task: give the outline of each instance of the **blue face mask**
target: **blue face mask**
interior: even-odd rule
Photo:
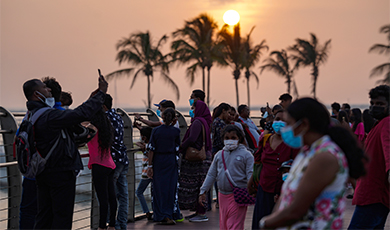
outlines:
[[[192,106],[194,102],[194,99],[189,99],[190,106]]]
[[[282,180],[285,181],[286,181],[287,177],[288,177],[289,173],[284,173],[282,176]]]
[[[272,125],[272,127],[277,134],[280,134],[280,129],[284,127],[285,127],[285,122],[281,121],[274,121]]]
[[[283,138],[284,143],[292,148],[299,148],[303,147],[303,140],[302,135],[303,137],[304,133],[300,133],[298,136],[294,136],[294,130],[297,126],[301,124],[301,121],[297,121],[293,126],[286,126],[280,129],[282,140]]]
[[[161,117],[161,112],[158,108],[157,110],[156,113],[157,111],[157,116],[160,117]]]
[[[195,115],[193,110],[191,109],[189,112],[190,117],[193,118],[194,118]]]

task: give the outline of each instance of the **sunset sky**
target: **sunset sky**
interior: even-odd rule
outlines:
[[[73,108],[84,101],[97,86],[97,69],[101,68],[103,75],[128,66],[126,63],[119,66],[115,59],[117,52],[115,45],[122,37],[128,37],[131,33],[149,30],[156,41],[165,34],[172,37],[172,32],[182,27],[185,20],[189,20],[205,12],[215,18],[220,28],[223,24],[222,16],[226,10],[235,9],[241,16],[241,34],[246,35],[254,25],[252,38],[255,45],[265,39],[270,51],[284,49],[293,44],[296,38],[310,39],[310,33],[315,33],[321,45],[328,39],[332,39],[328,62],[319,68],[319,78],[317,86],[317,96],[319,100],[328,105],[334,102],[356,104],[368,104],[368,92],[381,77],[369,79],[371,68],[388,61],[388,57],[374,53],[368,53],[369,48],[376,43],[387,44],[386,35],[379,33],[380,27],[390,22],[389,0],[251,0],[117,0],[113,1],[93,0],[1,0],[1,46],[0,105],[11,110],[25,108],[25,99],[22,90],[22,85],[26,80],[48,76],[55,77],[60,83],[64,91],[71,91],[74,101]],[[171,66],[169,75],[180,87],[180,100],[176,100],[175,95],[161,79],[157,72],[152,85],[153,103],[157,103],[162,99],[171,99],[180,107],[188,106],[188,100],[192,89],[201,88],[201,72],[198,73],[195,83],[191,87],[185,76],[185,67]],[[146,78],[142,77],[136,81],[134,88],[130,90],[131,78],[124,78],[109,82],[109,93],[114,96],[116,87],[116,106],[125,108],[130,107],[142,108],[147,98],[146,89]],[[260,106],[268,102],[272,105],[278,102],[279,95],[286,92],[287,87],[284,79],[271,72],[264,71],[260,76],[260,84],[258,89],[254,80],[251,85],[251,106]],[[214,66],[211,72],[211,101],[214,106],[224,101],[236,106],[234,82],[231,68],[222,68]],[[301,68],[295,76],[300,96],[310,95],[312,82],[309,68]],[[239,81],[240,103],[247,103],[246,84],[243,73]],[[266,52],[253,70],[259,75],[259,67],[270,52]],[[162,47],[165,53],[170,52],[171,39]]]

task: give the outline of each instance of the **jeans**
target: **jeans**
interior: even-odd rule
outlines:
[[[144,196],[143,194],[145,190],[146,190],[148,186],[152,181],[152,179],[148,178],[149,179],[143,178],[142,178],[139,183],[138,187],[136,191],[136,194],[138,198],[141,205],[142,209],[144,213],[148,213],[149,211],[149,209]]]
[[[351,222],[348,228],[349,229],[384,229],[387,217],[389,213],[389,208],[388,208],[384,205],[380,203],[375,203],[377,204],[363,205],[356,205],[355,210],[352,217]]]
[[[33,179],[23,178],[22,190],[22,194],[20,206],[19,229],[32,229],[34,228],[35,220],[37,213],[37,187],[35,179]]]
[[[130,166],[119,162],[118,163],[117,161],[116,166],[114,173],[114,182],[116,191],[116,195],[118,203],[118,209],[116,222],[115,227],[117,229],[127,229],[128,213],[128,188],[127,175],[129,167]]]

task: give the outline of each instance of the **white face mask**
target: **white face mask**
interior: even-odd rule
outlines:
[[[44,100],[40,98],[39,98],[42,102],[46,104],[50,107],[53,107],[55,105],[55,101],[54,97],[52,97],[46,98],[43,94],[38,91],[36,91],[38,94],[45,98],[45,100]]]
[[[222,149],[230,151],[235,150],[238,146],[238,140],[224,140],[224,148]]]

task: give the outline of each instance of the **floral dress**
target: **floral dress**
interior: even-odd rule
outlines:
[[[345,187],[348,177],[348,166],[346,158],[341,149],[331,140],[329,136],[326,135],[321,138],[312,144],[311,148],[302,149],[295,159],[287,179],[283,185],[280,205],[278,210],[282,210],[291,204],[298,188],[301,180],[311,159],[317,154],[323,152],[329,152],[337,158],[340,167],[333,182],[326,187],[310,206],[308,211],[302,219],[294,224],[280,229],[313,229],[317,230],[322,229],[342,229],[343,225],[343,215],[345,208],[345,199],[344,197]]]

